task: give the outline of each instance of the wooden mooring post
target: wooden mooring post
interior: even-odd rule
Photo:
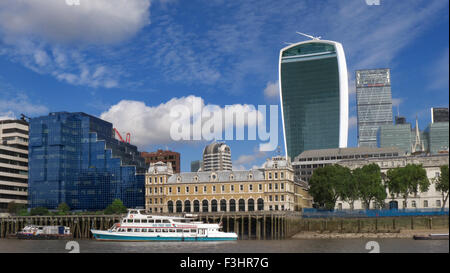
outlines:
[[[284,212],[275,211],[267,212],[255,211],[257,212],[227,212],[225,217],[222,212],[206,214],[199,214],[199,219],[210,222],[218,222],[222,219],[227,222],[223,224],[224,231],[237,233],[239,239],[255,239],[260,240],[273,239],[283,239],[294,234],[300,230],[302,222],[300,214],[289,216]],[[27,216],[5,217],[0,218],[0,238],[4,238],[21,230],[27,225],[63,225],[69,227],[75,239],[92,239],[91,229],[108,230],[114,223],[118,223],[122,219],[123,215],[71,215],[61,216],[57,216]]]

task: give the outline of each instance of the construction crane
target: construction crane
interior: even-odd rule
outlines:
[[[320,35],[319,37],[315,37],[311,35],[306,34],[299,32],[295,32],[298,34],[309,38],[313,40],[319,40],[321,39]]]
[[[131,135],[130,133],[126,133],[126,140],[124,140],[119,132],[116,128],[113,128],[115,132],[118,136],[121,142],[127,143],[130,144],[131,140]]]

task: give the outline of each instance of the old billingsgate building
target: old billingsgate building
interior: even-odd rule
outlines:
[[[245,171],[204,171],[174,174],[170,165],[162,162],[152,163],[146,175],[146,210],[155,213],[212,212],[257,211],[299,211],[302,207],[312,207],[312,199],[304,189],[302,185],[294,181],[294,174],[291,161],[279,156],[267,160],[262,168]]]

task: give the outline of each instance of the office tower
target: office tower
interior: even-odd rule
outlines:
[[[286,155],[293,159],[305,150],[347,147],[348,123],[348,81],[346,61],[342,45],[336,42],[321,40],[314,38],[313,40],[297,43],[284,48],[280,51],[279,68],[280,95],[282,111],[285,147]]]
[[[439,122],[449,122],[449,108],[445,108],[442,107],[438,108],[431,108],[431,121],[432,123]]]
[[[406,118],[402,116],[396,116],[395,118],[395,122],[396,126],[398,124],[406,124],[407,122],[406,123]]]
[[[202,160],[194,160],[196,161],[192,161],[191,164],[191,172],[196,172],[200,170],[202,165]]]
[[[0,120],[0,211],[4,211],[8,208],[8,204],[12,202],[18,204],[27,205],[28,177],[28,135],[29,127],[27,122],[23,120]]]
[[[425,131],[427,132],[428,140],[428,149],[431,154],[445,153],[449,153],[449,122],[436,122],[436,119],[435,122],[430,124]]]
[[[179,173],[180,171],[180,153],[167,150],[165,151],[160,149],[155,152],[142,152],[141,155],[145,160],[147,167],[149,167],[151,162],[152,163],[162,162],[166,163],[170,162],[173,169],[174,173]]]
[[[103,210],[116,199],[120,199],[126,207],[144,207],[145,169],[145,162],[135,146],[118,140],[114,137],[113,124],[100,119],[83,113],[58,112],[30,120],[29,167],[29,201],[30,207],[45,207],[51,209],[56,209],[60,203],[65,202],[73,210]]]
[[[357,109],[358,131],[358,147],[377,147],[377,131],[381,125],[391,125],[393,116],[392,111],[392,103],[391,90],[390,73],[390,69],[373,69],[369,70],[356,70],[356,91]]]
[[[217,143],[215,142],[206,146],[204,149],[203,154],[203,158],[202,171],[213,171],[232,170],[231,153],[230,147],[223,143]]]

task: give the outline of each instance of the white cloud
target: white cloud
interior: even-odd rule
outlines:
[[[234,112],[245,113],[255,113],[259,119],[263,115],[251,106],[238,104],[227,107],[220,107],[216,105],[206,104],[202,98],[191,95],[186,97],[177,98],[173,98],[167,102],[154,106],[148,106],[143,102],[139,101],[123,100],[116,104],[110,107],[108,111],[101,113],[100,118],[110,122],[121,132],[130,132],[132,143],[143,149],[149,145],[163,144],[167,144],[175,142],[171,136],[171,129],[172,123],[176,121],[187,127],[191,126],[190,138],[193,139],[195,125],[203,125],[206,119],[201,119],[201,110],[193,106],[195,102],[200,102],[201,107],[215,107],[216,111],[220,111],[226,121],[231,121],[225,117],[230,117]],[[171,116],[171,110],[180,106],[190,108],[190,115],[185,119],[181,120],[177,117]],[[232,126],[247,126],[252,127],[256,125],[256,121],[249,120],[245,120],[244,124],[237,121],[235,123],[231,122],[222,125],[222,129],[230,128]]]
[[[70,6],[66,4],[65,0],[47,0],[43,1],[29,0],[2,0],[0,4],[0,29],[11,38],[31,35],[41,38],[46,41],[60,43],[74,43],[105,44],[119,42],[132,36],[143,27],[149,23],[149,14],[150,0],[81,0],[79,6]]]
[[[58,80],[74,85],[83,85],[95,88],[100,87],[110,88],[118,86],[120,77],[124,74],[121,63],[108,64],[107,46],[124,41],[132,37],[145,26],[150,23],[149,14],[150,0],[97,0],[93,1],[81,0],[79,6],[68,6],[64,0],[48,0],[44,1],[28,0],[2,0],[0,6],[0,55],[6,55],[12,62],[17,62],[37,73],[51,75]]]
[[[449,87],[449,48],[447,48],[432,65],[429,66],[433,69],[431,69],[431,72],[428,72],[431,83],[430,84],[430,89],[434,90],[443,89],[447,91],[448,91]]]
[[[267,99],[274,99],[279,98],[279,82],[268,82],[265,89],[264,90],[264,94]]]
[[[353,128],[357,126],[357,118],[356,116],[353,116],[349,117],[348,125],[349,129]]]
[[[21,113],[32,116],[41,115],[48,113],[48,107],[34,103],[25,95],[21,93],[17,95],[16,93],[17,97],[13,98],[0,99],[0,116],[6,116],[10,118],[17,118]]]
[[[401,98],[392,98],[392,106],[394,107],[398,107],[402,102],[403,104],[403,99]]]

